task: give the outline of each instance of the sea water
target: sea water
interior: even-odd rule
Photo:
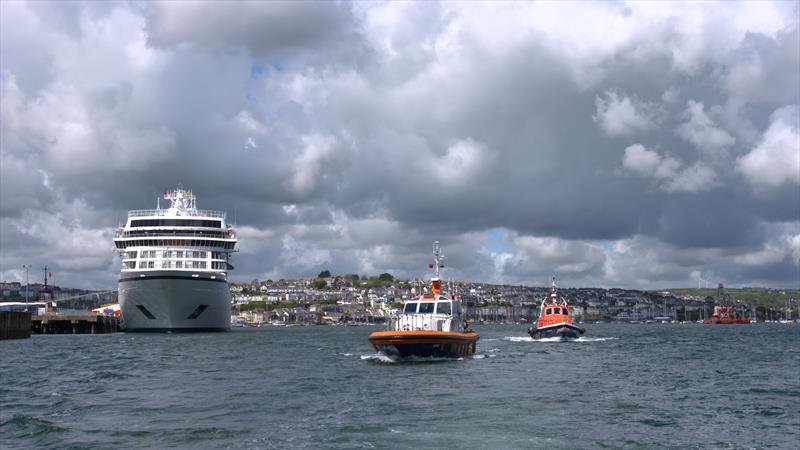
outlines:
[[[228,333],[170,334],[43,335],[24,340],[0,341],[0,448],[417,448],[798,448],[800,444],[800,325],[766,324],[719,326],[695,324],[586,324],[586,335],[574,342],[537,341],[526,336],[527,325],[475,325],[481,335],[476,356],[458,359],[422,359],[396,362],[374,353],[366,338],[376,327],[288,327],[240,328]]]

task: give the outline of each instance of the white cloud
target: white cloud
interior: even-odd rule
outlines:
[[[330,136],[314,135],[302,136],[303,147],[299,155],[293,160],[292,167],[293,172],[290,185],[292,190],[299,194],[307,194],[316,187],[317,179],[320,175],[322,166],[325,160],[331,153],[336,142],[334,138]]]
[[[433,156],[429,161],[428,167],[437,182],[442,183],[448,187],[462,187],[470,184],[478,174],[491,171],[491,167],[488,167],[489,158],[486,146],[472,139],[462,139],[456,141],[446,149],[445,154],[440,157]]]
[[[701,162],[696,162],[689,166],[684,166],[682,162],[670,156],[662,156],[657,152],[646,148],[640,144],[635,144],[626,148],[623,158],[623,167],[643,177],[651,178],[659,182],[660,188],[667,192],[699,192],[708,190],[718,185],[717,176],[713,169]]]
[[[647,116],[646,107],[641,104],[637,106],[630,98],[624,95],[620,95],[612,91],[605,91],[605,98],[598,96],[595,99],[596,113],[592,118],[609,136],[625,136],[634,134],[640,132],[646,131],[654,126],[652,119]]]
[[[743,174],[752,185],[760,187],[777,187],[785,183],[800,184],[800,131],[797,126],[800,119],[800,113],[797,104],[778,109],[771,115],[769,127],[756,147],[747,154],[736,159],[736,169]]]
[[[705,111],[703,103],[692,100],[688,100],[687,107],[683,115],[688,121],[678,126],[676,130],[677,134],[690,142],[702,151],[712,156],[716,155],[722,150],[734,144],[736,140],[729,133],[721,128],[717,127],[712,119]]]
[[[306,241],[298,240],[288,234],[282,238],[282,249],[281,258],[286,266],[291,267],[299,268],[303,270],[308,270],[328,264],[332,261],[331,252],[327,249],[321,249]]]

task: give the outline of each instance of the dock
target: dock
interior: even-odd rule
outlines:
[[[97,315],[84,311],[61,311],[57,312],[50,312],[40,315],[31,316],[30,323],[30,329],[33,334],[93,334],[112,333],[124,331],[124,323],[120,317]]]

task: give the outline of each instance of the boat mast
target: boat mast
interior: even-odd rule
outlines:
[[[441,262],[444,257],[441,253],[439,243],[439,241],[434,241],[433,246],[433,250],[434,262],[428,266],[434,269],[434,276],[431,280],[431,290],[433,294],[440,294],[441,292],[440,267],[441,268],[445,267]]]

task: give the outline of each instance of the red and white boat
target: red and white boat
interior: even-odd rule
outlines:
[[[435,272],[431,280],[430,292],[424,293],[418,297],[405,302],[402,313],[390,319],[386,330],[373,332],[368,338],[375,351],[392,358],[419,357],[461,357],[475,354],[479,335],[470,329],[460,299],[442,291],[440,276],[440,268],[444,267],[438,241],[433,244],[434,263],[429,265]]]
[[[724,306],[715,306],[713,315],[704,321],[705,324],[747,324],[751,323],[751,318],[738,314],[734,307]]]

